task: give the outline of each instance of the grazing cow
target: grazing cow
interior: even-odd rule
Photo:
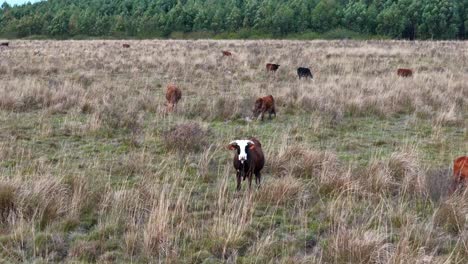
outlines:
[[[130,48],[130,44],[126,44],[126,43],[121,46],[124,48]]]
[[[236,150],[233,161],[234,167],[236,169],[237,185],[237,191],[241,190],[241,180],[249,179],[249,189],[251,189],[252,181],[252,174],[255,174],[255,181],[258,188],[260,187],[261,181],[261,174],[260,172],[264,166],[265,160],[263,152],[261,147],[261,143],[255,138],[252,137],[247,140],[235,140],[230,143],[228,148],[231,150]]]
[[[413,73],[412,69],[408,69],[400,68],[397,70],[397,75],[403,77],[410,77],[414,74]]]
[[[267,63],[266,66],[267,71],[269,71],[276,72],[278,69],[280,65],[278,64]]]
[[[232,53],[228,51],[222,51],[223,56],[232,56]]]
[[[299,67],[297,70],[297,74],[300,80],[303,76],[305,78],[310,77],[312,80],[313,76],[310,69],[308,68],[303,67]]]
[[[264,97],[258,98],[255,102],[254,109],[252,110],[254,115],[254,116],[258,116],[256,120],[260,119],[263,120],[265,112],[269,112],[269,119],[271,119],[273,113],[276,117],[275,105],[273,95],[269,95]]]
[[[2,42],[1,44],[0,42],[0,46],[8,47],[9,46],[9,42]]]
[[[166,103],[167,111],[173,111],[175,107],[176,107],[178,102],[181,98],[182,97],[182,93],[180,89],[175,85],[174,84],[170,84],[167,86],[166,93],[166,97],[167,101]]]
[[[463,156],[456,159],[455,159],[453,167],[453,177],[451,192],[453,192],[457,189],[459,185],[466,182],[468,178],[468,156]]]

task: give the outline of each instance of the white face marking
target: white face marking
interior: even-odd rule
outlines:
[[[240,150],[240,152],[238,156],[239,161],[243,164],[244,161],[247,160],[247,155],[246,151],[245,151],[248,144],[254,144],[254,142],[250,140],[234,140],[236,141],[232,141],[231,144],[236,143],[238,146]]]

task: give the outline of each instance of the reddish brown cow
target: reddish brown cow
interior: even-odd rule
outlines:
[[[272,95],[267,95],[269,96],[262,97],[257,99],[254,106],[253,113],[256,117],[258,115],[257,121],[259,119],[263,120],[263,119],[265,112],[269,112],[269,118],[271,119],[273,113],[276,116],[275,106],[274,99]]]
[[[181,98],[182,97],[182,93],[180,89],[175,85],[173,84],[169,84],[167,87],[166,93],[166,97],[167,101],[166,104],[168,113],[169,111],[173,111],[175,107],[176,107],[178,102]]]
[[[232,56],[232,53],[229,51],[222,51],[223,56]]]
[[[451,191],[453,192],[457,189],[459,185],[466,182],[468,178],[468,156],[463,156],[456,159],[455,159],[453,167],[453,179]]]
[[[268,71],[276,72],[278,69],[280,65],[276,64],[268,63],[266,65],[267,72]]]
[[[255,174],[255,180],[258,188],[260,187],[261,181],[261,171],[264,166],[265,162],[265,158],[261,146],[261,144],[256,138],[252,137],[247,140],[235,140],[230,143],[228,147],[231,150],[236,150],[233,161],[234,168],[236,169],[237,187],[238,192],[241,188],[241,181],[247,178],[249,179],[249,189],[251,189],[252,179],[253,178],[252,174]]]
[[[9,42],[2,42],[1,44],[0,42],[0,46],[3,46],[8,47],[9,46]]]
[[[414,74],[413,73],[412,69],[408,69],[400,68],[397,70],[397,75],[403,77],[410,77]]]
[[[121,46],[124,48],[130,48],[130,44],[126,44],[126,43]]]

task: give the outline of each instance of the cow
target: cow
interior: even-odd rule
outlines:
[[[313,79],[313,76],[310,69],[308,68],[303,67],[299,67],[297,70],[297,74],[299,78],[300,79],[304,77],[304,78],[311,77],[309,78]]]
[[[175,85],[174,84],[170,84],[167,86],[166,93],[166,101],[167,99],[166,105],[167,109],[166,107],[167,112],[172,111],[173,111],[175,107],[176,107],[178,102],[181,98],[182,97],[182,93],[180,89]]]
[[[272,95],[268,95],[268,96],[258,98],[255,102],[254,107],[252,111],[253,111],[254,116],[258,116],[256,120],[260,119],[263,120],[264,116],[264,115],[267,111],[269,115],[269,119],[273,118],[272,117],[272,113],[276,118],[275,104],[274,99]]]
[[[410,77],[414,74],[413,73],[412,69],[399,68],[398,70],[397,68],[397,75],[403,77]]]
[[[261,182],[261,171],[264,166],[265,162],[265,158],[261,146],[261,144],[256,138],[252,137],[246,140],[235,140],[230,143],[228,147],[231,150],[236,150],[233,160],[233,164],[236,171],[237,185],[236,191],[241,191],[241,181],[247,178],[249,179],[249,190],[251,190],[252,180],[252,174],[255,174],[255,181],[258,189],[260,188]]]
[[[232,56],[232,53],[229,51],[222,51],[222,55],[227,57],[228,56]]]
[[[0,46],[8,47],[9,46],[9,42],[2,42],[1,44],[0,42]]]
[[[267,63],[266,66],[267,71],[276,72],[278,69],[280,65],[278,64]]]
[[[466,182],[468,178],[468,156],[463,156],[454,160],[453,171],[453,178],[451,190],[452,193],[456,191],[460,184],[466,183]]]
[[[125,43],[121,45],[123,46],[121,47],[126,48],[130,48],[130,44],[127,44]]]

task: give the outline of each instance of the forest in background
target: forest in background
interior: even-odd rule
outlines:
[[[7,38],[130,38],[301,38],[309,39],[322,38],[369,38],[373,37],[399,39],[466,39],[468,35],[468,0],[362,0],[356,1],[340,0],[152,0],[50,0],[31,4],[13,6],[3,3],[0,9],[0,37]]]

